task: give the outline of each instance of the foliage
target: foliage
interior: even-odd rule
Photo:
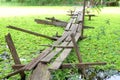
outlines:
[[[17,3],[19,5],[37,5],[35,6],[40,5],[68,5],[75,4],[79,4],[79,0],[74,0],[76,1],[72,0],[7,0],[5,1],[1,1],[1,3],[6,2],[8,2],[12,4],[16,4]]]

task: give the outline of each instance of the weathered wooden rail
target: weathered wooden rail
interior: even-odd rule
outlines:
[[[10,49],[10,50],[15,62],[15,65],[11,66],[16,70],[12,73],[11,73],[4,77],[4,78],[8,78],[15,75],[19,73],[21,76],[21,80],[25,80],[25,75],[24,71],[33,70],[29,78],[29,80],[50,80],[51,77],[50,76],[51,74],[49,73],[53,70],[69,68],[72,68],[72,65],[75,65],[75,67],[82,70],[82,74],[86,75],[85,74],[85,68],[94,65],[104,65],[107,63],[103,62],[87,63],[83,63],[81,53],[80,55],[78,44],[77,46],[77,41],[81,38],[83,38],[84,19],[85,11],[85,5],[84,6],[74,11],[72,16],[69,22],[68,23],[60,20],[58,20],[54,18],[46,18],[53,21],[51,22],[41,21],[40,19],[36,19],[34,20],[38,23],[46,23],[50,25],[61,26],[66,26],[65,29],[65,30],[61,37],[57,38],[49,37],[45,35],[40,34],[26,30],[12,26],[8,26],[8,28],[9,28],[25,32],[35,35],[44,37],[49,39],[56,40],[52,45],[40,45],[43,46],[48,46],[48,48],[47,48],[40,53],[38,57],[34,58],[31,62],[25,65],[22,65],[17,54],[16,50],[11,37],[10,34],[6,35],[6,41]],[[74,47],[76,54],[76,55],[78,58],[79,63],[67,63],[63,64],[63,62],[70,53]],[[85,3],[85,1],[83,2]]]

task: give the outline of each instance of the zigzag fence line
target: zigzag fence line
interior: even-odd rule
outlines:
[[[12,73],[11,73],[4,77],[4,78],[8,78],[15,75],[19,73],[21,77],[21,80],[25,80],[25,71],[28,71],[33,70],[33,71],[30,76],[29,80],[50,80],[51,76],[51,71],[59,69],[72,68],[73,68],[73,65],[77,68],[81,70],[83,75],[85,76],[85,68],[90,66],[97,65],[104,65],[107,63],[103,62],[83,63],[81,53],[80,55],[78,44],[77,46],[77,42],[83,38],[84,21],[85,9],[85,0],[84,1],[84,6],[77,9],[70,14],[71,16],[72,14],[70,21],[68,23],[54,18],[45,18],[52,21],[46,21],[38,19],[35,19],[36,22],[42,24],[46,24],[50,25],[61,26],[65,27],[65,29],[62,35],[62,36],[55,35],[57,36],[55,37],[50,37],[46,35],[41,34],[23,29],[12,26],[8,26],[8,28],[14,29],[17,30],[31,34],[38,36],[44,37],[53,40],[55,40],[53,44],[51,45],[40,45],[43,46],[47,46],[50,48],[47,48],[41,52],[39,56],[34,59],[29,63],[25,65],[22,65],[17,54],[17,52],[16,50],[10,34],[9,32],[8,36],[7,34],[5,38],[10,50],[15,63],[16,64],[11,67],[16,70]],[[73,49],[75,49],[76,54],[78,58],[79,63],[63,63],[64,59],[65,60],[72,50]],[[57,54],[57,58],[56,56]]]

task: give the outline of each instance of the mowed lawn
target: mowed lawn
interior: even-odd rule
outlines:
[[[47,47],[40,46],[38,45],[45,44],[51,44],[54,42],[53,41],[40,37],[36,37],[36,36],[21,32],[13,30],[6,28],[6,26],[11,25],[29,30],[43,34],[50,36],[52,36],[56,34],[57,31],[60,36],[64,32],[64,28],[47,25],[38,24],[34,22],[34,19],[38,18],[43,19],[46,17],[53,17],[53,16],[61,20],[67,21],[68,22],[70,18],[70,17],[66,15],[67,11],[67,10],[75,8],[76,7],[68,7],[65,6],[61,7],[8,7],[1,7],[0,10],[1,11],[0,16],[0,79],[9,73],[13,71],[11,67],[14,63],[9,50],[7,46],[4,38],[6,34],[11,33],[11,35],[13,39],[15,45],[21,61],[24,64],[26,64],[35,57],[43,50]],[[84,30],[84,34],[87,38],[83,40],[78,42],[78,44],[80,47],[80,51],[82,55],[82,58],[84,62],[107,62],[107,65],[103,67],[104,66],[96,66],[96,68],[101,69],[115,69],[120,70],[120,22],[120,8],[118,7],[104,7],[106,8],[102,8],[102,10],[99,14],[95,12],[97,17],[93,17],[91,21],[90,22],[86,16],[85,19],[85,25],[89,26],[93,26],[96,28],[87,30],[89,29]],[[68,62],[77,63],[78,61],[75,54],[74,49],[72,52],[64,62]],[[60,78],[61,74],[60,75],[56,73],[57,77],[58,77],[62,80],[64,77],[68,75],[68,72],[67,72],[62,73],[63,78]],[[19,78],[18,76],[14,76],[14,77],[10,78],[10,80],[14,80],[15,77]]]

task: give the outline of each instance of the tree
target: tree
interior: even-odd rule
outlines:
[[[24,0],[18,0],[19,3],[24,3],[26,1]]]
[[[6,0],[6,2],[11,2],[11,0]]]

